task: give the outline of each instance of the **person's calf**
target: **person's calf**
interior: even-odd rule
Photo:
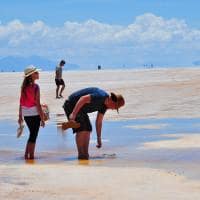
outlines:
[[[56,91],[56,98],[59,98],[59,86],[57,86]]]
[[[30,155],[29,159],[34,159],[35,147],[35,143],[30,143]]]

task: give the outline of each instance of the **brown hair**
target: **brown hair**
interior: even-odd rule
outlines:
[[[116,103],[117,107],[117,112],[119,108],[125,105],[125,101],[122,95],[120,94],[118,94],[118,95],[112,92],[111,93],[111,97],[112,101]]]
[[[22,84],[21,89],[21,94],[26,95],[25,91],[26,87],[32,84],[33,82],[32,77],[30,76],[26,77],[25,77]]]

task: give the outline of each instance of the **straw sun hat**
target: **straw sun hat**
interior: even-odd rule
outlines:
[[[39,69],[32,65],[28,66],[27,66],[24,71],[24,76],[27,77],[36,72],[38,72],[42,70],[40,69]]]

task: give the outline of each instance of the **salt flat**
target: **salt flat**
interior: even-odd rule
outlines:
[[[131,199],[177,199],[200,199],[200,181],[190,179],[179,174],[171,173],[163,169],[153,169],[146,166],[138,167],[115,167],[89,166],[92,161],[88,161],[68,166],[66,162],[58,164],[30,164],[25,163],[19,164],[4,164],[0,165],[0,199],[48,199]],[[133,119],[162,118],[200,118],[200,79],[200,69],[188,68],[172,69],[121,70],[77,71],[65,71],[64,76],[66,87],[64,94],[66,98],[72,92],[81,88],[93,86],[100,87],[108,91],[113,91],[124,95],[126,102],[125,107],[121,109],[119,115],[114,111],[109,111],[105,116],[105,120],[124,120]],[[1,94],[0,99],[0,119],[17,120],[20,88],[23,77],[23,73],[0,73],[0,78],[1,82],[0,89]],[[41,90],[41,100],[49,105],[53,121],[55,115],[64,114],[62,107],[64,99],[55,100],[55,93],[54,72],[41,72],[39,83]],[[165,148],[178,148],[182,147],[191,148],[196,141],[195,147],[198,148],[199,137],[198,133],[193,135],[180,137],[175,141],[160,141],[144,144],[145,149],[155,149],[159,151],[160,147]],[[187,143],[188,137],[190,142]],[[154,127],[154,125],[148,127]]]

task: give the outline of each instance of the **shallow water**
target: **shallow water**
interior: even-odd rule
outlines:
[[[47,124],[45,128],[41,128],[39,134],[37,141],[36,154],[36,159],[33,163],[46,164],[63,163],[77,165],[75,164],[106,166],[144,166],[158,168],[166,168],[183,174],[187,171],[188,174],[193,177],[200,177],[198,170],[194,170],[200,164],[200,148],[178,149],[165,149],[147,150],[139,148],[146,142],[152,141],[169,140],[169,139],[174,140],[177,138],[169,137],[170,134],[200,134],[200,119],[194,118],[196,119],[150,119],[122,121],[105,121],[103,125],[103,130],[102,134],[103,142],[103,146],[100,150],[95,147],[96,143],[96,135],[93,121],[93,132],[91,136],[90,151],[91,161],[78,161],[76,157],[77,155],[76,147],[74,139],[74,135],[70,129],[66,133],[62,133],[57,129],[56,122],[52,120]],[[5,120],[0,122],[0,164],[24,163],[23,154],[26,142],[28,138],[28,131],[26,126],[23,134],[20,138],[16,138],[16,133],[17,125],[15,121],[7,121]],[[166,133],[169,136],[165,137]]]
[[[103,143],[103,148],[104,154],[108,149],[109,153],[113,148],[113,153],[116,153],[116,149],[121,149],[117,153],[124,154],[122,153],[130,154],[130,159],[135,152],[141,152],[146,150],[137,150],[144,142],[164,140],[167,139],[169,141],[170,137],[163,137],[167,134],[189,134],[193,133],[197,134],[200,133],[200,119],[143,119],[139,120],[119,121],[105,121],[103,125],[102,137]],[[71,130],[69,130],[63,133],[57,128],[56,123],[52,122],[47,124],[45,128],[40,128],[39,135],[37,141],[37,152],[56,152],[63,153],[76,151],[76,147],[74,139],[74,135]],[[24,147],[28,138],[28,130],[26,126],[23,132],[23,134],[20,138],[16,138],[16,134],[17,124],[15,121],[5,121],[0,121],[0,151],[18,151],[16,152],[24,151]],[[93,123],[93,132],[91,135],[90,148],[91,152],[94,148],[96,143],[96,136],[94,122]],[[172,141],[176,138],[171,137]],[[189,159],[186,155],[185,159]],[[154,150],[153,152],[158,150]]]

